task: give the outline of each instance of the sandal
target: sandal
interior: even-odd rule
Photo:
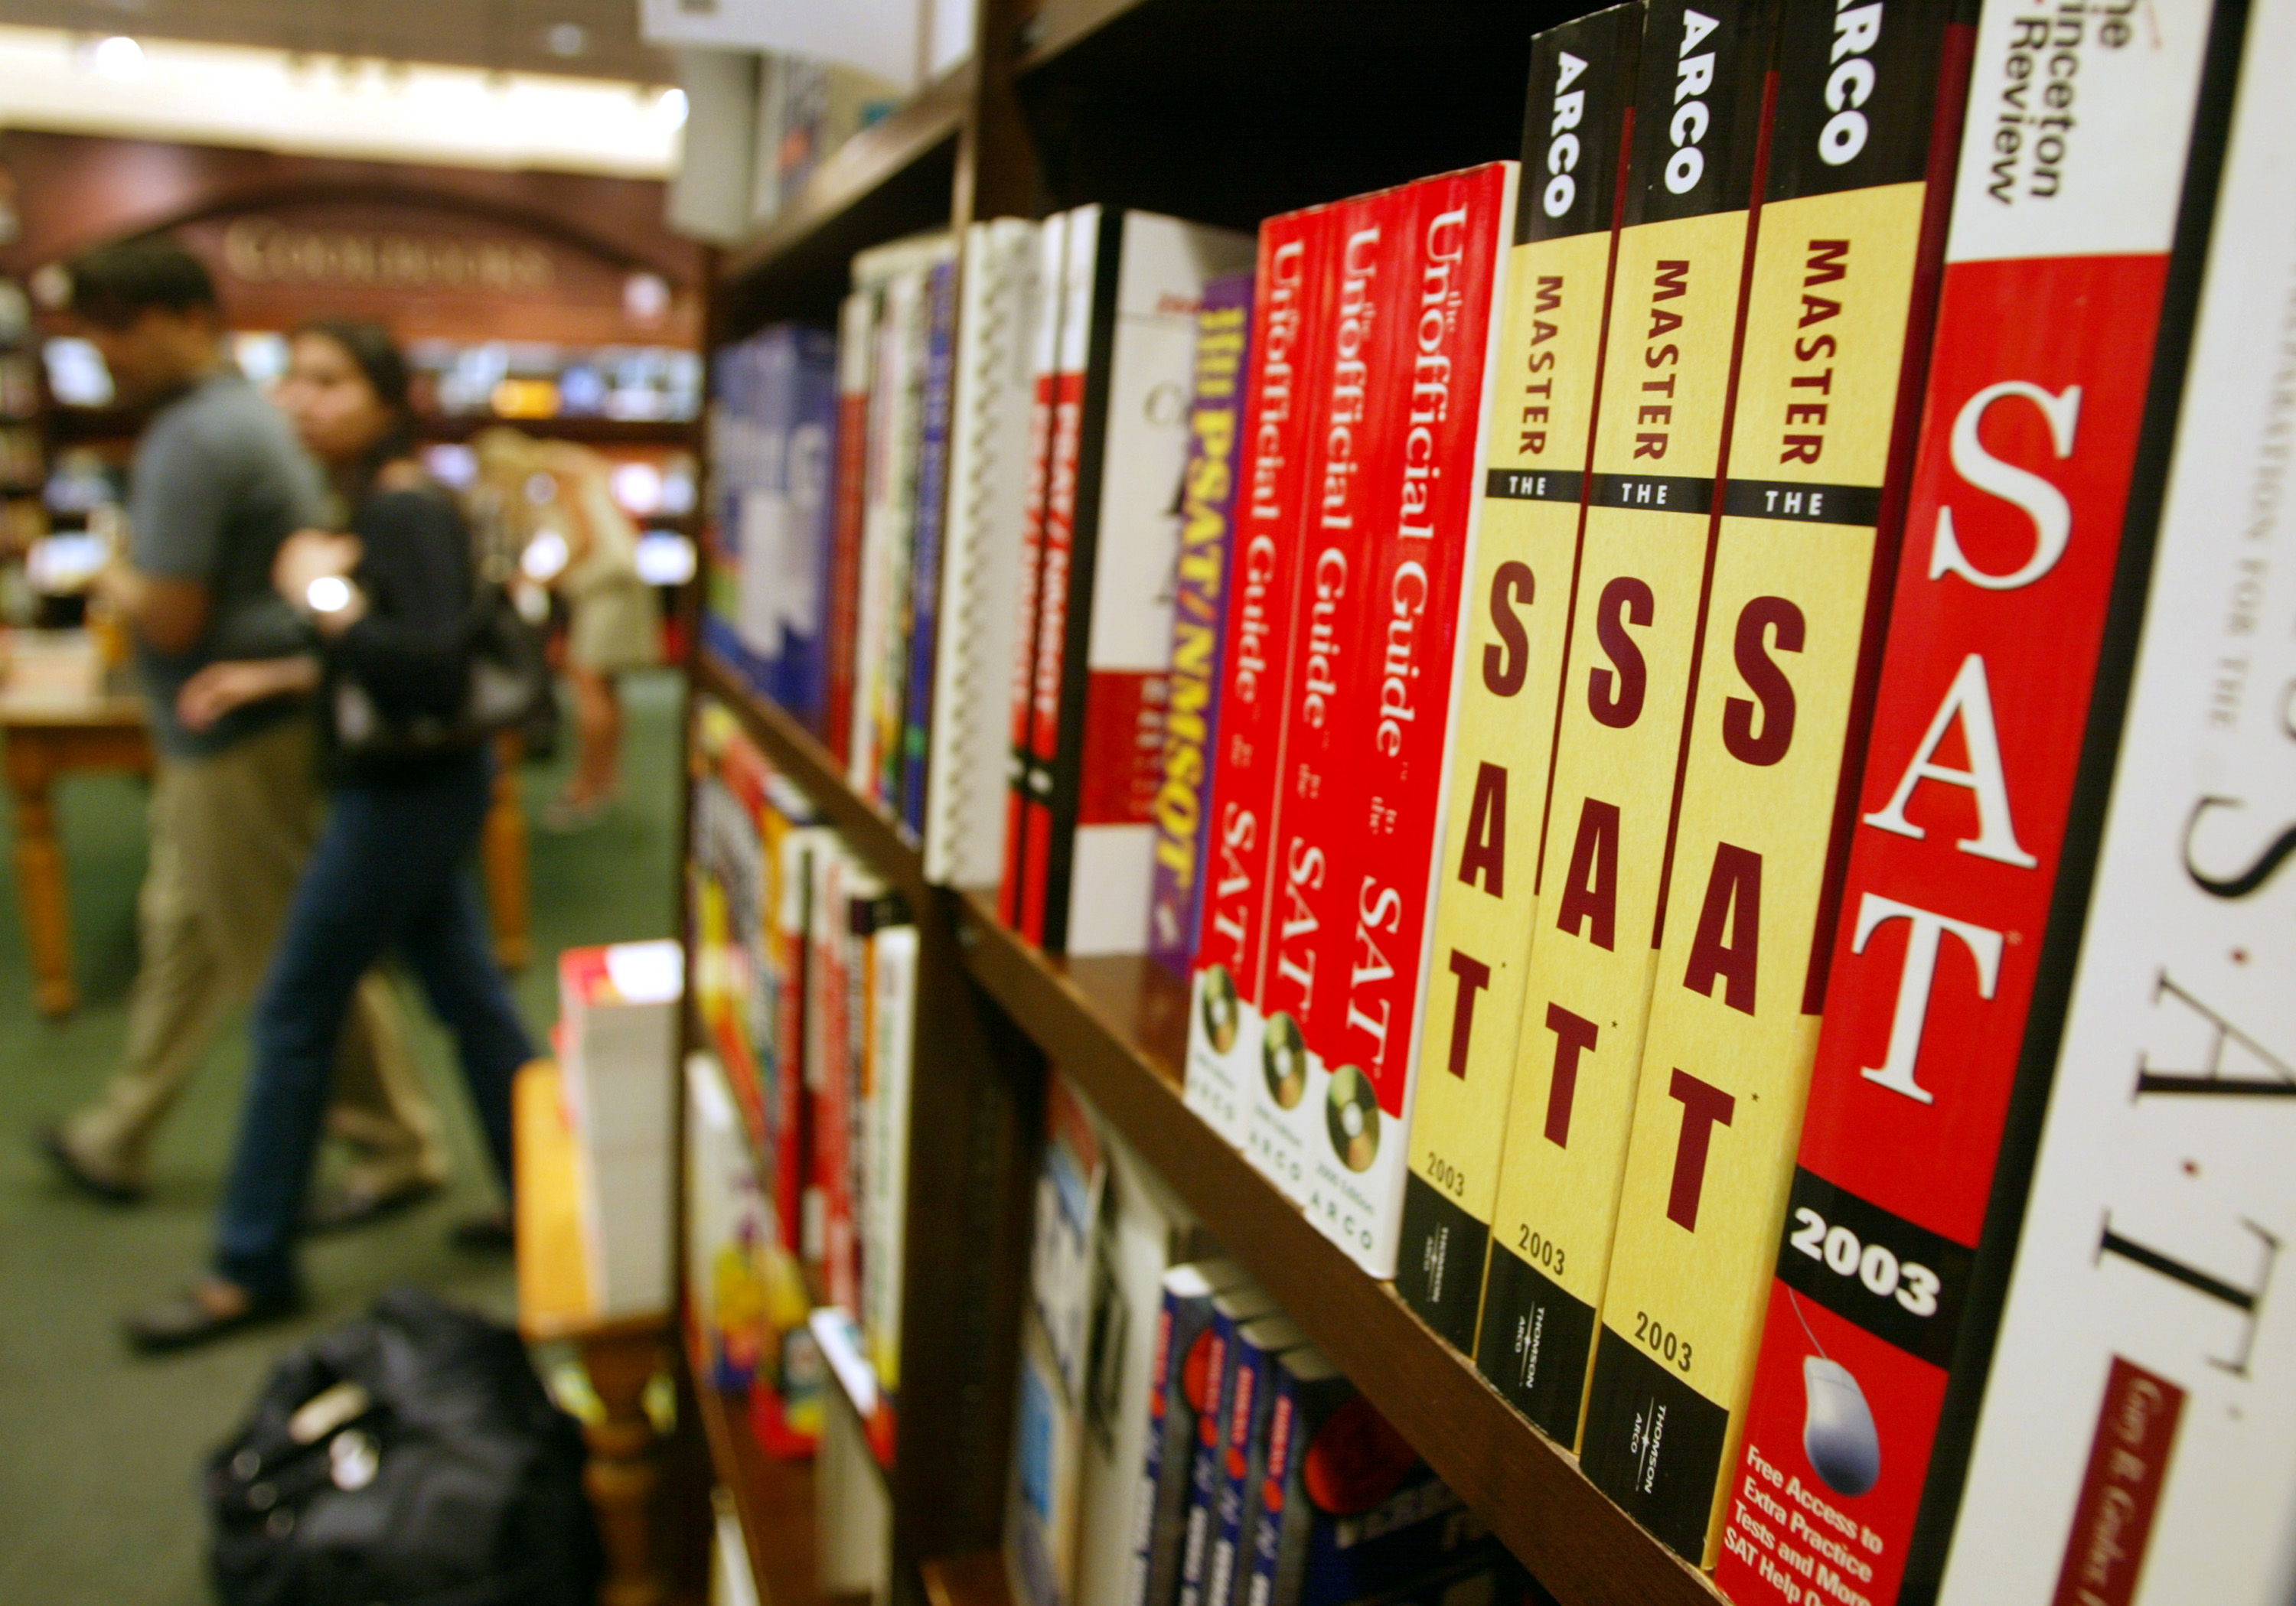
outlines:
[[[299,1311],[300,1299],[291,1296],[264,1299],[241,1289],[247,1301],[234,1311],[219,1311],[202,1294],[209,1287],[237,1287],[211,1279],[191,1285],[171,1296],[140,1307],[122,1317],[122,1324],[131,1346],[146,1353],[164,1353],[192,1348],[242,1330],[285,1318]]]

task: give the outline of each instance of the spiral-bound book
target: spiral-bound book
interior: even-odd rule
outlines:
[[[938,884],[993,886],[1002,873],[1009,733],[1006,698],[1020,623],[1021,569],[1029,463],[1029,332],[1038,295],[1038,224],[1008,217],[972,225],[963,240],[946,539],[942,558],[924,840],[926,875]]]

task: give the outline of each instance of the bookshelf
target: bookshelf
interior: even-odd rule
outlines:
[[[1000,1543],[1045,1065],[1059,1064],[1200,1217],[1560,1600],[1578,1606],[1711,1606],[1718,1594],[1595,1488],[1570,1453],[1530,1427],[1384,1285],[1367,1279],[1259,1174],[1183,1106],[1178,1069],[1185,1037],[1185,989],[1144,959],[1051,960],[998,924],[990,899],[927,884],[917,845],[853,788],[824,745],[696,646],[691,680],[732,709],[763,751],[917,911],[922,949],[910,1177],[898,1456],[891,1473],[893,1606],[1007,1606]],[[1102,200],[1249,229],[1268,213],[1517,152],[1530,34],[1584,7],[1447,0],[1439,26],[1407,0],[1357,0],[1339,11],[1308,0],[982,0],[975,58],[831,158],[767,234],[722,258],[711,307],[712,341],[736,340],[776,319],[831,320],[854,251],[914,231]],[[768,1479],[738,1504],[744,1516],[775,1508],[788,1470],[729,1456],[722,1410],[709,1434],[720,1480]]]
[[[823,1598],[817,1587],[814,1536],[815,1495],[810,1467],[776,1462],[763,1452],[744,1419],[744,1403],[701,1382],[692,1391],[718,1481],[728,1489],[762,1599],[781,1606],[812,1606]],[[689,1368],[698,1372],[689,1348],[686,1356]]]
[[[1698,1573],[1676,1560],[1581,1476],[1572,1455],[1521,1421],[1463,1357],[1427,1329],[1385,1285],[1367,1279],[1252,1167],[1182,1104],[1179,1068],[1186,1034],[1185,987],[1145,958],[1051,959],[999,924],[989,897],[938,890],[966,980],[1078,1083],[1145,1159],[1175,1185],[1223,1248],[1250,1269],[1317,1345],[1339,1364],[1550,1589],[1566,1602],[1710,1604],[1719,1598]],[[887,818],[851,791],[814,736],[779,709],[750,694],[704,654],[695,682],[734,709],[759,746],[882,872],[905,889],[922,885],[922,863]],[[992,1606],[979,1565],[938,1568],[939,1587],[969,1606]],[[912,1420],[905,1389],[904,1438]]]

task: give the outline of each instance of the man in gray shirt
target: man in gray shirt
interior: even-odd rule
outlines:
[[[322,815],[315,730],[299,695],[250,703],[211,721],[179,703],[184,683],[212,661],[288,657],[307,650],[303,626],[270,585],[275,553],[291,532],[327,523],[324,486],[282,418],[221,354],[218,304],[205,267],[173,242],[154,238],[100,249],[74,266],[74,313],[105,358],[123,405],[157,407],[138,447],[130,480],[131,553],[98,577],[97,592],[130,627],[159,757],[150,813],[150,862],[138,905],[140,953],[123,1065],[99,1097],[45,1137],[45,1151],[77,1184],[119,1203],[144,1192],[152,1134],[201,1059],[218,1016],[252,996],[262,979]],[[365,979],[340,1052],[332,1129],[365,1152],[339,1196],[320,1208],[337,1225],[437,1188],[447,1170],[437,1115],[411,1060],[395,997],[379,975]]]

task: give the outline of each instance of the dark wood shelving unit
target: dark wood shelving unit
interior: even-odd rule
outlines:
[[[1049,957],[1000,924],[988,895],[939,892],[954,902],[956,945],[966,975],[1044,1053],[1078,1084],[1142,1156],[1175,1187],[1224,1249],[1254,1274],[1316,1343],[1346,1371],[1536,1575],[1564,1602],[1604,1606],[1710,1606],[1720,1598],[1697,1571],[1676,1559],[1581,1475],[1576,1458],[1522,1420],[1462,1356],[1414,1316],[1386,1284],[1370,1281],[1243,1157],[1210,1130],[1181,1101],[1181,1068],[1187,1030],[1185,985],[1143,956],[1069,960]],[[787,713],[749,694],[728,672],[704,657],[698,684],[734,709],[764,751],[890,879],[922,887],[922,859],[882,813],[850,791],[824,749]],[[943,1581],[977,1578],[978,1569],[957,1569]]]
[[[752,693],[738,676],[705,650],[697,653],[696,684],[734,709],[746,730],[778,767],[808,795],[826,823],[835,827],[864,858],[917,908],[929,899],[920,851],[888,815],[849,788],[843,770],[813,733],[788,713]]]
[[[1066,1070],[1235,1258],[1250,1269],[1556,1596],[1576,1606],[1713,1606],[1722,1597],[1586,1479],[1574,1455],[1532,1428],[1383,1284],[1369,1280],[1248,1161],[1186,1110],[1179,1089],[1188,1005],[1184,985],[1144,959],[1051,959],[999,924],[989,897],[927,884],[919,846],[886,813],[848,786],[843,766],[799,720],[756,696],[730,668],[696,650],[693,684],[728,706],[766,755],[917,912],[922,945],[919,1056],[914,1077],[899,1449],[892,1473],[894,1606],[1012,1606],[998,1551],[1045,1066]],[[1409,0],[982,0],[975,59],[826,161],[768,234],[723,259],[712,317],[714,338],[734,340],[777,319],[831,320],[857,250],[919,230],[1102,201],[1249,228],[1268,213],[1517,152],[1530,35],[1584,7],[1569,0],[1445,0],[1439,17]],[[748,1475],[718,1447],[720,1478]]]
[[[746,1399],[722,1392],[700,1381],[704,1374],[690,1346],[685,1353],[690,1373],[697,1380],[693,1393],[718,1481],[729,1490],[762,1598],[773,1606],[816,1606],[824,1600],[816,1584],[814,1477],[809,1464],[781,1462],[767,1454],[746,1422]]]
[[[858,134],[826,159],[760,236],[726,253],[720,263],[718,289],[730,333],[785,316],[828,322],[848,284],[849,259],[857,251],[906,234],[947,225],[960,133],[976,97],[977,74],[969,61],[931,85],[890,116]]]

